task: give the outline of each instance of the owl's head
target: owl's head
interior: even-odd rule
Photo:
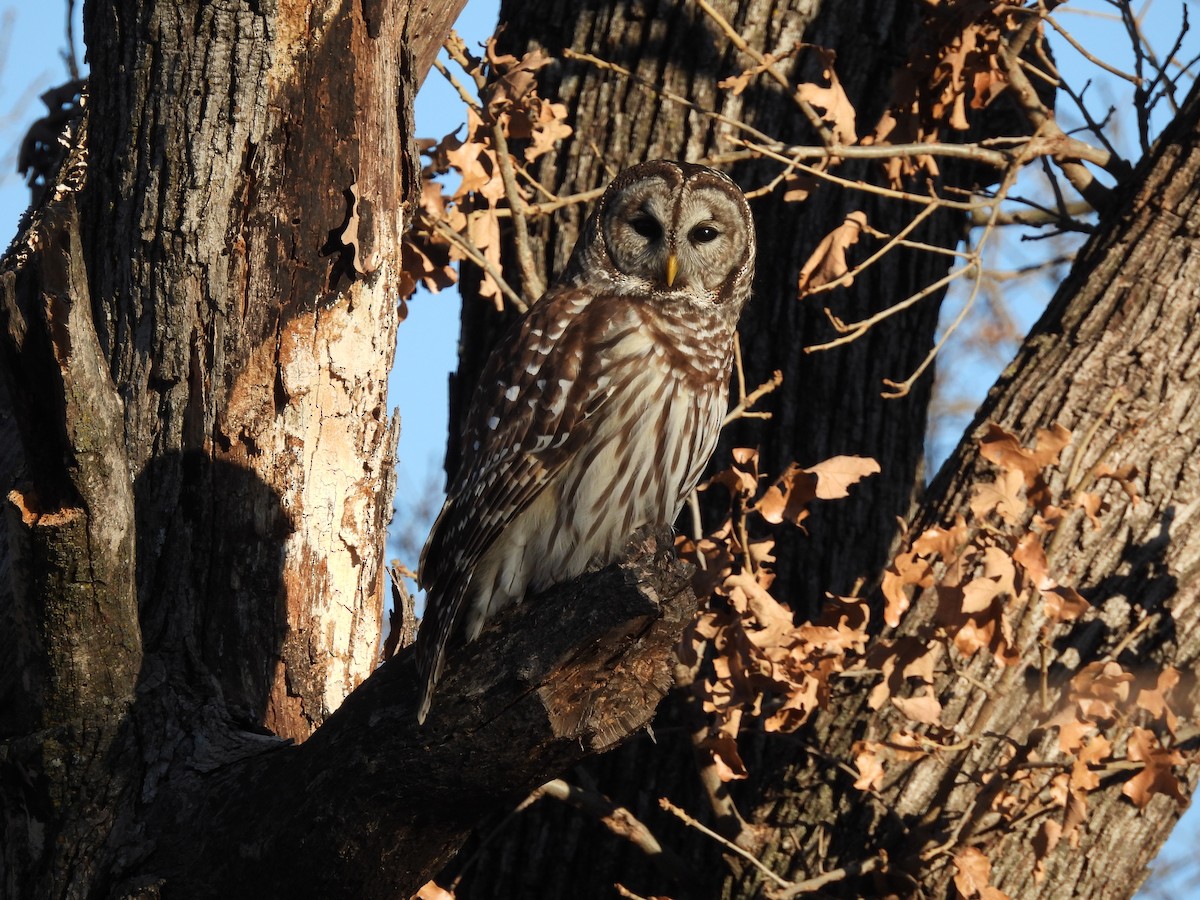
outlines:
[[[627,169],[615,178],[598,203],[573,254],[571,270],[601,275],[627,293],[647,293],[669,299],[728,306],[735,314],[748,297],[753,274],[755,247],[754,227],[748,204],[741,190],[725,175],[706,166],[656,159]]]

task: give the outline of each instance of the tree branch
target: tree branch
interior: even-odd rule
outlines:
[[[382,666],[303,745],[274,748],[205,776],[192,776],[180,795],[158,804],[154,827],[165,835],[149,867],[170,883],[172,896],[195,897],[266,894],[359,898],[408,896],[424,883],[455,851],[483,815],[504,808],[584,758],[609,750],[648,724],[672,682],[673,649],[695,608],[689,568],[675,560],[669,528],[638,532],[626,561],[581,577],[503,612],[479,640],[452,654],[425,727],[415,725],[418,679],[412,653],[405,650]],[[203,846],[193,840],[198,832],[211,836]]]

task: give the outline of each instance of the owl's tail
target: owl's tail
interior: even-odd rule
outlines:
[[[420,703],[417,714],[417,720],[419,724],[423,724],[427,717],[432,701],[435,686],[441,675],[444,664],[444,648],[438,648],[429,664],[424,662],[420,650],[418,650],[418,668],[423,677],[423,685]]]
[[[443,672],[448,644],[459,623],[466,585],[454,583],[450,585],[435,580],[427,589],[425,614],[417,631],[414,649],[419,676],[423,686],[417,714],[418,723],[423,725],[428,714],[435,688]]]

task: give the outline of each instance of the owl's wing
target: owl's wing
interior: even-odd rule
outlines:
[[[584,377],[584,366],[580,313],[591,303],[592,295],[578,289],[564,289],[545,297],[503,338],[485,368],[472,401],[463,440],[462,463],[424,549],[420,564],[420,584],[428,589],[467,568],[484,553],[505,526],[521,513],[561,468],[590,430],[589,420],[613,392],[611,386],[596,389],[595,380]]]
[[[424,719],[432,689],[440,672],[446,644],[464,614],[463,603],[473,569],[503,530],[540,495],[590,435],[596,414],[621,385],[604,374],[596,338],[603,333],[603,344],[621,340],[636,329],[635,321],[613,322],[608,310],[620,317],[626,304],[611,304],[587,289],[566,287],[548,293],[504,338],[485,369],[473,400],[464,439],[463,463],[423,551],[419,569],[420,582],[427,591],[427,608],[418,643],[418,663],[428,681],[420,718]]]

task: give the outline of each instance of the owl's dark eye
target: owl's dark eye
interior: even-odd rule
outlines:
[[[701,244],[710,242],[716,238],[720,233],[715,227],[707,225],[700,225],[693,229],[690,233],[689,237],[692,242]]]
[[[658,221],[648,214],[643,214],[631,220],[630,224],[636,233],[650,241],[655,241],[662,237],[663,233],[662,227]]]

